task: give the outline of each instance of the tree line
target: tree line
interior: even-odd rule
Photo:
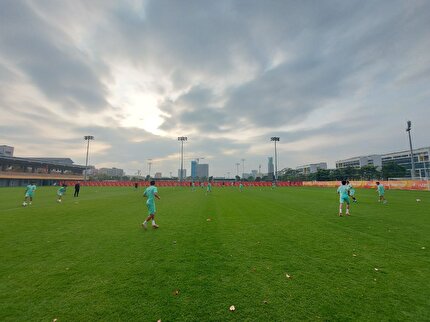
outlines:
[[[351,180],[387,180],[390,178],[402,178],[409,177],[410,175],[409,171],[404,167],[393,162],[383,165],[381,170],[378,170],[375,166],[369,165],[358,168],[350,167],[339,169],[318,169],[317,173],[303,174],[302,171],[296,170],[289,168],[283,169],[278,176],[278,179],[282,181],[337,181],[346,179]]]

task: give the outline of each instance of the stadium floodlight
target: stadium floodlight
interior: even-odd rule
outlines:
[[[238,177],[239,175],[239,169],[240,163],[236,163],[237,175]]]
[[[187,141],[187,137],[183,136],[182,137],[178,137],[178,141],[182,142],[181,143],[181,166],[179,179],[181,183],[183,180],[183,147],[184,141]]]
[[[148,161],[148,173],[150,179],[151,177],[151,171],[152,159],[147,159]]]
[[[84,140],[88,141],[87,142],[86,157],[85,173],[84,177],[84,181],[88,180],[87,179],[88,165],[89,148],[89,144],[90,140],[94,140],[94,136],[84,136]]]
[[[280,137],[271,137],[271,141],[274,141],[275,145],[275,180],[276,182],[278,178],[277,167],[277,147],[276,142],[279,142],[280,141]]]
[[[244,162],[247,160],[243,158],[241,159],[242,163],[242,179],[244,179],[244,173],[245,175],[244,166]]]
[[[413,150],[411,136],[410,131],[411,133],[411,121],[407,121],[407,127],[406,131],[408,132],[409,140],[410,149],[411,159],[411,164],[412,168],[411,173],[411,179],[414,180],[415,178],[415,165],[413,153]]]

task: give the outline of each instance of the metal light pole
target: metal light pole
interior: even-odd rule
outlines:
[[[239,169],[240,163],[236,163],[237,172],[237,176],[239,176]]]
[[[85,181],[87,180],[88,164],[89,147],[89,144],[90,140],[94,140],[94,136],[84,136],[84,140],[88,141],[87,142],[86,159],[85,171],[84,180]]]
[[[242,163],[242,180],[244,176],[245,171],[244,173],[244,163],[246,160],[245,159],[241,159]]]
[[[410,132],[411,130],[411,121],[407,121],[407,127],[406,131],[408,132],[409,140],[410,149],[411,159],[411,164],[412,166],[411,177],[413,181],[415,178],[415,165],[414,161],[413,150],[411,136]]]
[[[180,176],[179,178],[181,183],[183,180],[183,147],[184,141],[187,141],[187,137],[183,137],[185,136],[181,137],[178,137],[178,141],[181,141],[181,162]]]
[[[275,180],[276,182],[278,178],[277,167],[277,149],[276,142],[279,142],[280,141],[280,137],[271,137],[271,141],[274,141],[275,145]]]
[[[150,179],[151,177],[151,171],[152,159],[148,159],[148,173]]]

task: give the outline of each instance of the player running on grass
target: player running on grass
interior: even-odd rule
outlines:
[[[155,220],[156,209],[155,202],[155,198],[160,199],[157,188],[155,185],[155,181],[151,181],[149,186],[145,191],[143,195],[147,198],[146,205],[148,209],[148,216],[142,224],[143,229],[147,229],[147,225],[148,221],[152,220],[152,227],[155,229],[159,227],[156,223]]]
[[[36,186],[32,181],[26,188],[25,195],[23,203],[23,206],[25,206],[28,204],[32,205],[32,202],[35,190],[36,190]]]
[[[349,196],[353,199],[353,202],[357,202],[357,199],[355,197],[355,190],[352,185],[351,185],[349,181],[346,181],[348,189]]]
[[[338,187],[337,192],[339,194],[340,200],[339,198],[340,203],[339,210],[339,216],[343,216],[342,213],[343,204],[346,203],[346,215],[348,216],[350,215],[349,211],[350,203],[348,192],[348,188],[347,183],[345,180],[343,180],[341,185]]]
[[[387,199],[386,201],[384,194],[385,196],[385,189],[383,185],[379,182],[376,182],[378,194],[379,196],[378,202],[384,201],[382,202],[385,204],[387,203]]]
[[[65,194],[66,190],[66,186],[67,188],[66,184],[62,184],[62,185],[57,191],[57,195],[58,197],[57,202],[62,202],[62,196]]]

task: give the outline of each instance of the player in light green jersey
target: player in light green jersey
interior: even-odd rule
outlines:
[[[338,193],[340,198],[339,200],[340,204],[339,209],[339,216],[343,216],[342,213],[343,204],[345,203],[346,205],[346,215],[348,216],[350,215],[349,211],[350,203],[348,192],[348,188],[345,180],[343,180],[341,185],[338,187],[337,192]]]
[[[355,197],[355,190],[350,182],[347,180],[346,182],[347,184],[349,196],[353,199],[353,202],[357,202],[357,199]]]
[[[63,183],[61,187],[57,190],[57,198],[58,196],[57,202],[62,202],[62,198],[66,191],[66,189],[67,185]]]
[[[376,182],[378,194],[379,196],[378,202],[382,202],[381,201],[385,204],[387,203],[387,200],[385,198],[385,189],[383,185],[379,182]]]
[[[156,223],[155,220],[156,209],[155,202],[155,198],[160,199],[161,199],[158,194],[158,190],[156,186],[155,185],[155,181],[151,181],[149,186],[145,191],[143,195],[147,198],[146,205],[148,209],[148,216],[142,224],[143,229],[147,229],[147,225],[148,221],[152,220],[152,227],[155,229],[159,227]]]
[[[32,181],[27,187],[26,187],[24,200],[22,205],[25,206],[28,204],[30,205],[32,204],[33,196],[34,198],[34,193],[37,187],[36,186]]]

